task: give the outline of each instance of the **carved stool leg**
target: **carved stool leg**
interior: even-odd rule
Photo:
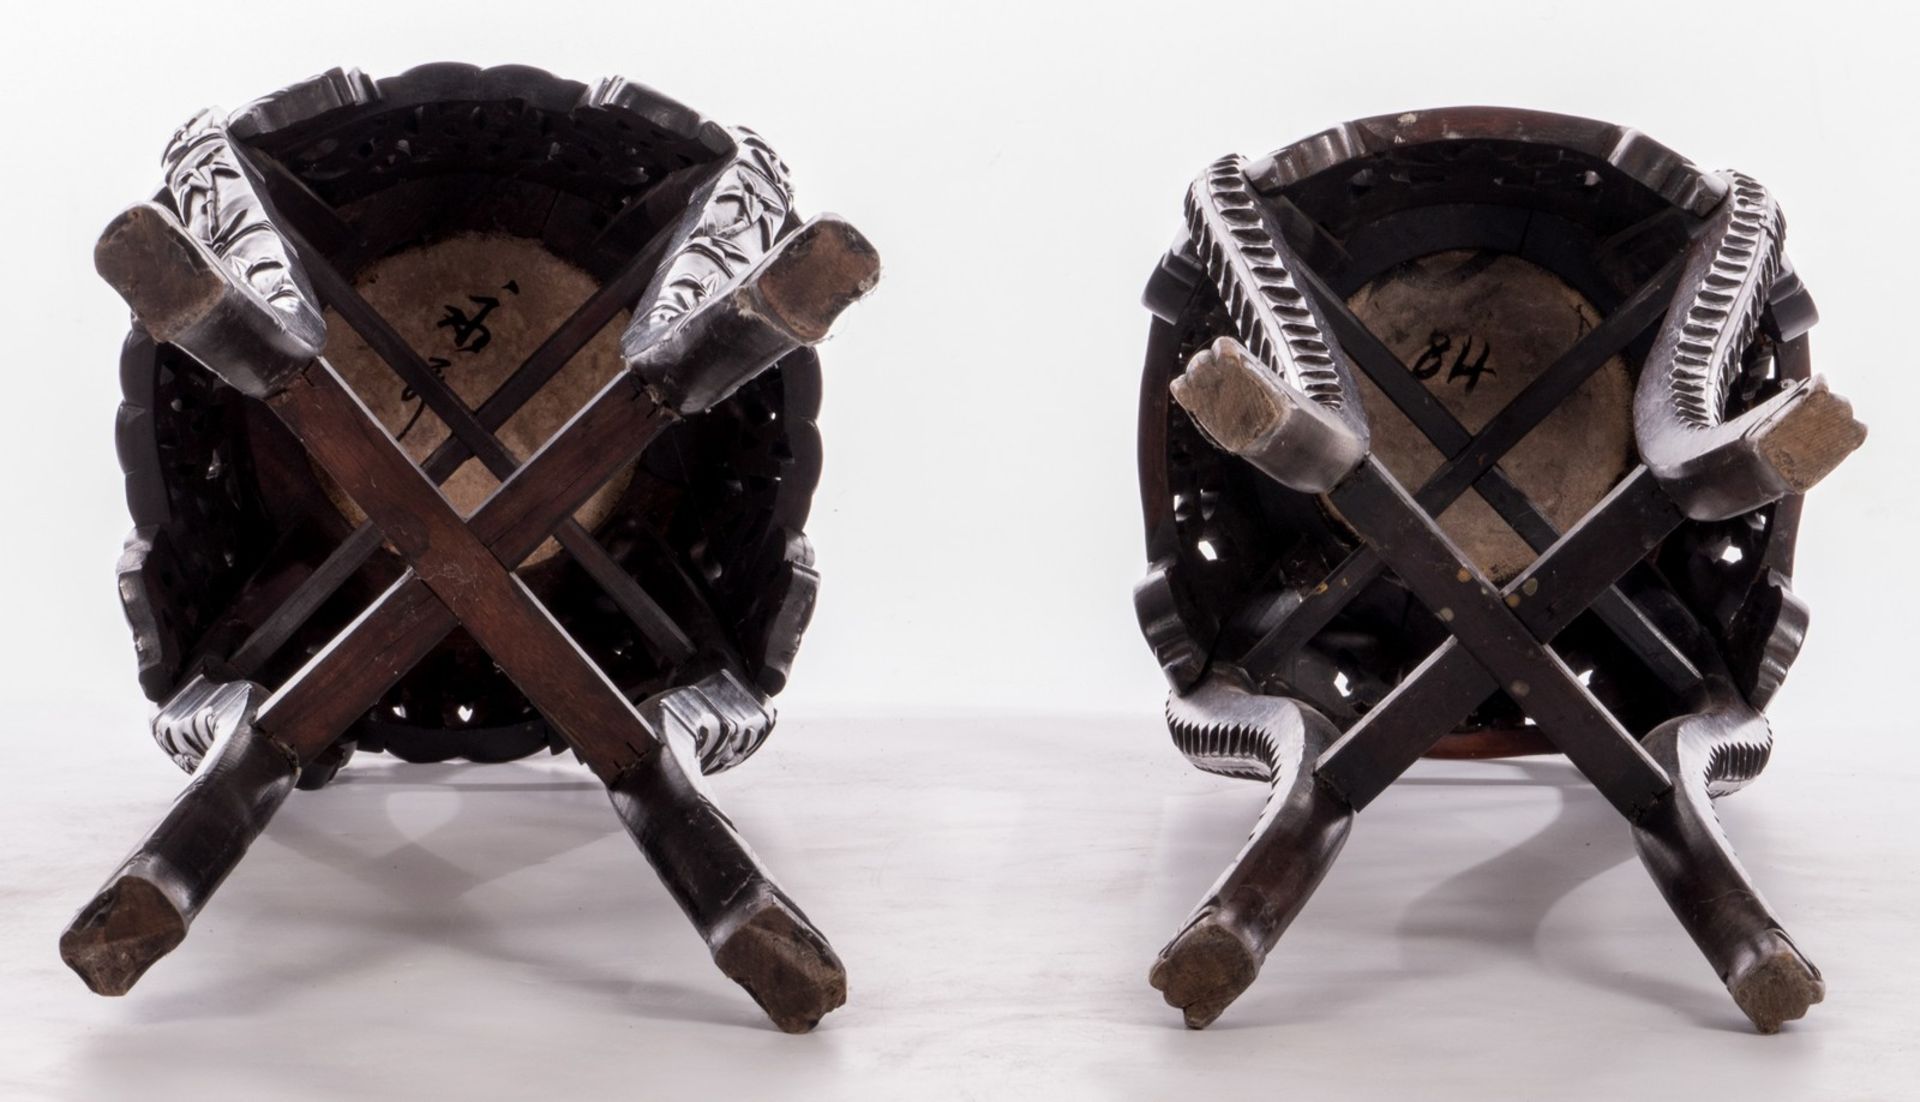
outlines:
[[[1251,841],[1157,964],[1152,981],[1200,1027],[1242,991],[1337,851],[1351,817],[1453,733],[1501,731],[1501,752],[1551,743],[1622,813],[1659,888],[1748,1017],[1769,1034],[1822,999],[1825,985],[1751,884],[1713,813],[1712,799],[1748,782],[1767,760],[1771,738],[1760,713],[1796,651],[1806,617],[1787,592],[1798,501],[1863,442],[1866,429],[1809,368],[1804,337],[1815,311],[1783,255],[1785,219],[1765,189],[1743,175],[1702,173],[1633,131],[1556,117],[1468,108],[1353,121],[1255,161],[1218,159],[1187,194],[1186,226],[1146,289],[1154,322],[1141,397],[1141,474],[1150,574],[1135,598],[1149,642],[1179,693],[1210,668],[1319,701],[1348,728],[1312,759],[1277,740],[1284,723],[1311,745],[1322,725],[1302,706],[1211,683],[1169,705],[1176,738],[1200,768],[1273,779],[1276,791]],[[1662,193],[1664,206],[1620,220],[1570,216],[1580,235],[1560,237],[1465,152],[1515,141],[1593,164],[1585,183],[1631,179]],[[1529,379],[1508,333],[1521,329],[1481,311],[1504,297],[1532,331],[1560,305],[1503,279],[1461,308],[1409,274],[1460,249],[1497,264],[1521,259],[1580,300],[1581,332]],[[1480,360],[1461,347],[1446,383],[1485,366],[1495,342],[1513,394],[1495,411],[1435,385],[1444,316],[1473,314]],[[1414,195],[1370,191],[1382,163],[1421,173],[1444,159],[1435,177],[1479,204],[1434,214]],[[1336,655],[1371,681],[1350,692],[1319,660]],[[1407,426],[1416,431],[1422,483],[1400,477]],[[1618,398],[1633,375],[1632,447],[1619,437]],[[1520,446],[1552,436],[1559,451],[1551,473]],[[1554,483],[1553,501],[1536,501],[1515,477]],[[1604,436],[1607,459],[1597,467],[1578,453]],[[1292,493],[1278,495],[1203,443]],[[1584,314],[1605,298],[1614,302],[1598,328]],[[1514,537],[1536,557],[1489,551]],[[1328,185],[1364,163],[1349,193]],[[1449,507],[1477,495],[1481,520]],[[1278,535],[1264,562],[1249,552]]]
[[[78,913],[60,938],[61,957],[96,994],[125,995],[152,964],[180,943],[201,908],[242,857],[293,788],[300,767],[296,755],[252,724],[254,686],[249,687],[216,722],[224,729],[168,813],[106,881],[105,885]]]
[[[823,1016],[844,1003],[847,989],[845,969],[825,938],[763,868],[759,860],[704,789],[692,739],[684,727],[668,725],[659,751],[634,764],[607,786],[619,818],[670,893],[706,941],[717,967],[747,991],[781,1030],[791,1033],[809,1032]]]
[[[1800,1018],[1825,995],[1821,973],[1798,950],[1747,875],[1714,813],[1712,798],[1745,784],[1763,768],[1771,749],[1771,733],[1763,716],[1737,701],[1720,708],[1678,718],[1653,729],[1643,744],[1675,781],[1673,788],[1638,817],[1632,828],[1637,851],[1665,898],[1742,1010],[1762,1033],[1776,1033],[1784,1022]]]
[[[1190,693],[1169,697],[1168,722],[1177,744],[1201,769],[1271,781],[1271,793],[1251,837],[1154,964],[1149,979],[1171,1005],[1183,1010],[1187,1026],[1198,1030],[1212,1023],[1255,979],[1268,953],[1307,902],[1345,843],[1355,812],[1313,775],[1313,762],[1338,733],[1331,723],[1315,711],[1288,698],[1256,694],[1216,674]]]
[[[606,784],[624,821],[708,941],[720,966],[754,996],[783,1030],[804,1031],[844,1000],[844,972],[823,938],[772,883],[729,823],[693,786],[697,757],[668,743],[692,745],[691,732],[658,729],[640,715],[510,570],[642,445],[640,430],[649,420],[700,413],[799,344],[818,342],[839,312],[870,288],[878,270],[872,248],[851,227],[827,215],[787,236],[728,288],[672,324],[656,342],[626,350],[631,382],[613,382],[469,519],[460,517],[349,392],[312,346],[290,337],[281,318],[250,297],[221,260],[163,209],[150,204],[133,208],[110,226],[97,254],[102,271],[158,339],[173,340],[237,388],[262,400],[366,511],[413,568],[275,697],[261,715],[263,727],[284,738],[287,782],[387,688],[369,669],[395,679],[462,622]],[[139,966],[121,968],[124,988],[185,935],[183,919],[138,943]],[[78,925],[113,931],[116,911],[138,917],[146,910],[109,891]],[[198,905],[245,851],[244,841],[208,852]],[[279,801],[274,799],[234,834],[255,837]]]

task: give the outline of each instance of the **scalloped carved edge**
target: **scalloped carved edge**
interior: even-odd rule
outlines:
[[[1742,611],[1751,614],[1769,604],[1773,606],[1770,628],[1766,631],[1758,650],[1751,687],[1747,692],[1747,700],[1757,710],[1764,710],[1784,683],[1803,646],[1810,623],[1810,608],[1792,591],[1790,578],[1778,570],[1768,570],[1749,593]]]
[[[131,632],[139,680],[150,695],[156,694],[152,685],[165,676],[169,665],[147,577],[147,570],[160,525],[137,525],[127,536],[116,565],[117,590],[124,615]]]
[[[615,74],[602,79],[580,99],[580,107],[592,110],[614,110],[644,119],[665,130],[683,137],[702,140],[717,152],[728,152],[727,145],[718,143],[726,136],[725,130],[708,123],[698,112],[644,84]]]
[[[783,549],[782,558],[760,602],[763,629],[746,658],[757,670],[757,680],[764,692],[775,693],[784,688],[815,610],[820,586],[812,545],[803,532],[789,528],[783,530]]]
[[[367,105],[381,99],[381,92],[376,82],[359,69],[335,67],[315,76],[294,83],[247,103],[227,116],[227,128],[237,138],[245,139],[305,122],[336,110]]]
[[[1176,558],[1169,556],[1154,561],[1143,579],[1135,586],[1133,595],[1136,617],[1141,630],[1165,677],[1176,692],[1192,686],[1206,670],[1211,646],[1194,637],[1190,617],[1176,588]]]
[[[1696,166],[1672,149],[1631,128],[1575,116],[1502,107],[1454,106],[1374,116],[1344,123],[1273,151],[1249,165],[1249,175],[1258,191],[1270,193],[1363,158],[1410,146],[1457,140],[1503,140],[1557,146],[1603,160],[1674,205],[1699,217],[1711,212],[1726,192],[1726,183]]]
[[[688,140],[700,141],[718,154],[729,151],[732,140],[695,110],[645,84],[617,75],[605,77],[590,86],[533,66],[505,65],[485,68],[461,62],[437,62],[418,66],[393,76],[375,79],[356,67],[336,67],[251,101],[228,115],[227,124],[234,136],[243,140],[303,125],[337,111],[388,101],[401,105],[430,99],[467,98],[482,101],[518,99],[560,113],[577,109],[621,113]]]

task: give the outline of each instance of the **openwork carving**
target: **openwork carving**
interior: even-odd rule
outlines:
[[[1753,889],[1714,817],[1711,800],[1751,781],[1769,760],[1772,735],[1762,714],[1805,636],[1805,609],[1788,590],[1799,498],[1861,442],[1865,429],[1809,369],[1804,333],[1814,311],[1781,255],[1784,221],[1767,193],[1748,178],[1707,175],[1643,136],[1608,124],[1494,108],[1414,112],[1345,124],[1253,163],[1220,159],[1187,195],[1188,234],[1157,268],[1145,297],[1156,316],[1148,348],[1139,440],[1150,573],[1135,593],[1142,626],[1173,687],[1166,716],[1175,745],[1199,768],[1273,786],[1253,835],[1158,958],[1150,980],[1196,1029],[1211,1022],[1248,986],[1335,857],[1355,816],[1420,757],[1562,752],[1626,818],[1649,871],[1742,1010],[1768,1033],[1822,999],[1824,983]],[[1618,480],[1555,516],[1523,488],[1542,472],[1518,467],[1595,437],[1624,442],[1630,392],[1634,451]],[[1539,309],[1577,307],[1565,349],[1543,348]],[[1486,374],[1501,378],[1499,402],[1462,423],[1463,398]],[[1417,480],[1395,477],[1386,457],[1430,455]],[[1466,547],[1506,546],[1496,572]],[[1364,376],[1369,410],[1393,412],[1370,424],[1354,394]],[[1358,419],[1344,433],[1315,410]],[[1562,447],[1516,447],[1539,432]],[[1440,349],[1455,351],[1454,370],[1438,371]],[[1469,493],[1485,508],[1448,513]],[[1449,535],[1447,523],[1498,526]]]
[[[378,82],[338,69],[253,103],[229,121],[201,113],[167,147],[167,205],[138,203],[108,225],[95,265],[134,310],[118,436],[135,524],[119,578],[160,747],[195,779],[62,937],[62,956],[96,992],[121,994],[170,949],[294,787],[323,786],[361,749],[414,760],[502,761],[545,748],[571,750],[605,783],[618,816],[708,943],[716,961],[784,1030],[805,1031],[845,999],[845,973],[828,943],[771,880],[699,779],[738,764],[763,744],[812,603],[815,579],[802,528],[819,467],[817,342],[879,275],[873,247],[843,219],[797,215],[778,159],[753,135],[734,136],[654,91],[618,78],[590,87],[530,69],[437,65]],[[446,257],[467,272],[492,265],[568,272],[582,302],[543,293],[534,309],[495,314],[503,299],[466,296]],[[485,348],[511,356],[452,384],[453,356]],[[453,327],[451,344],[413,345],[443,326],[383,316],[417,308]],[[492,479],[456,509],[450,479]],[[388,425],[364,398],[402,394]],[[435,420],[416,449],[395,441],[427,417]],[[519,295],[510,272],[484,290]],[[352,347],[327,345],[327,319]]]

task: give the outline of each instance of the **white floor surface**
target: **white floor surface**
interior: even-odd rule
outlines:
[[[780,1035],[720,973],[617,824],[593,778],[566,758],[503,766],[408,766],[362,757],[327,791],[296,794],[180,947],[123,1000],[92,997],[56,957],[58,930],[181,783],[128,714],[106,704],[22,718],[62,737],[8,785],[0,822],[7,854],[0,886],[0,1096],[10,1099],[667,1098],[1290,1098],[1902,1099],[1920,1096],[1920,1059],[1902,988],[1916,979],[1916,882],[1904,826],[1917,777],[1823,749],[1811,732],[1785,732],[1773,772],[1720,807],[1746,862],[1829,983],[1828,1002],[1774,1038],[1754,1035],[1655,893],[1613,811],[1562,762],[1424,764],[1362,815],[1344,854],[1251,990],[1209,1031],[1190,1033],[1144,980],[1153,955],[1240,843],[1261,804],[1262,789],[1186,768],[1151,714],[1125,718],[788,719],[758,758],[716,782],[718,797],[777,875],[832,939],[850,970],[851,1002],[808,1037]]]

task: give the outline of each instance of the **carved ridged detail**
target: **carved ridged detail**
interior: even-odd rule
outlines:
[[[676,727],[694,745],[701,774],[711,774],[727,770],[750,757],[768,738],[776,722],[776,712],[763,694],[755,691],[730,672],[722,670],[692,684],[674,688],[641,704],[640,710],[663,734]]]
[[[1699,272],[1683,314],[1667,378],[1670,399],[1676,419],[1692,428],[1710,429],[1722,423],[1730,390],[1761,321],[1770,288],[1780,269],[1785,226],[1781,210],[1764,188],[1743,174],[1727,173],[1733,183],[1717,244],[1703,271]]]
[[[246,681],[218,681],[197,675],[180,688],[154,715],[151,732],[159,747],[184,771],[193,773],[218,739],[230,734],[244,722],[249,722],[258,703],[267,694],[260,685]]]
[[[1774,740],[1771,727],[1765,715],[1720,683],[1716,687],[1704,709],[1669,721],[1652,731],[1643,742],[1656,762],[1668,771],[1677,789],[1695,799],[1702,814],[1712,814],[1711,801],[1741,789],[1759,777],[1770,761]]]
[[[1289,267],[1293,262],[1267,228],[1240,155],[1229,155],[1215,162],[1190,189],[1185,203],[1189,228],[1204,269],[1225,303],[1239,339],[1253,354],[1288,383],[1328,409],[1342,410],[1348,402],[1347,388],[1332,345]]]
[[[1199,769],[1224,776],[1272,783],[1281,773],[1285,723],[1298,706],[1286,698],[1268,697],[1223,684],[1215,675],[1190,692],[1169,694],[1166,706],[1166,722],[1176,747]]]
[[[1758,777],[1769,763],[1773,746],[1773,740],[1770,726],[1762,715],[1758,728],[1766,734],[1759,738],[1747,737],[1731,738],[1714,747],[1709,758],[1705,780],[1709,796],[1718,797],[1741,789]]]

